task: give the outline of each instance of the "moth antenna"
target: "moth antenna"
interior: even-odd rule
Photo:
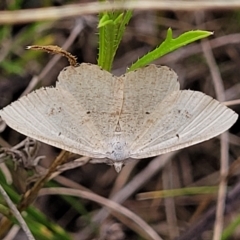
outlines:
[[[58,46],[54,45],[48,45],[44,46],[36,45],[30,45],[32,46],[27,46],[26,49],[35,50],[40,50],[45,51],[52,54],[60,54],[67,58],[70,64],[70,66],[76,67],[78,65],[77,58],[67,51]]]

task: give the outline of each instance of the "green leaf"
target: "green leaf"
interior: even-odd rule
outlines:
[[[120,15],[122,16],[121,19],[123,21],[120,21],[120,18],[116,19],[115,22],[118,22],[119,26],[118,24],[118,29],[116,31],[117,35],[115,41],[115,49],[116,47],[115,51],[115,53],[117,49],[120,43],[120,42],[122,39],[126,26],[129,22],[132,16],[132,11],[127,11],[123,14]]]
[[[98,65],[100,66],[104,69],[108,71],[110,71],[112,67],[112,63],[119,45],[124,33],[125,29],[126,26],[131,18],[132,14],[132,11],[113,11],[111,12],[107,12],[99,14],[99,22],[98,26],[99,30],[99,44]]]
[[[188,44],[196,41],[200,39],[205,38],[213,34],[212,32],[207,31],[197,30],[189,31],[180,35],[180,36],[176,38],[172,38],[172,31],[170,27],[167,32],[167,35],[165,41],[160,44],[157,48],[152,51],[148,53],[131,65],[131,67],[127,70],[131,71],[141,67],[143,67],[149,64],[153,61],[175,50]]]
[[[113,22],[110,18],[109,20],[109,15],[108,14],[104,14],[99,21],[98,28],[106,26],[108,24]]]

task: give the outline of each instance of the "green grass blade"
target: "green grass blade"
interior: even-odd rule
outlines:
[[[221,240],[226,240],[230,238],[232,236],[236,229],[238,229],[240,225],[240,215],[237,215],[237,216],[224,230],[222,234]]]
[[[43,213],[34,207],[30,206],[25,210],[25,214],[23,216],[30,230],[34,235],[37,239],[61,240],[70,240],[71,238],[69,234],[62,228],[57,224],[56,224],[48,219]],[[19,195],[13,188],[12,185],[7,184],[6,180],[2,172],[0,170],[0,183],[14,203],[18,203],[19,202],[21,197]],[[18,224],[17,220],[11,215],[8,216],[8,212],[10,212],[7,207],[1,204],[3,202],[4,202],[1,196],[0,195],[0,211],[14,223]]]
[[[180,35],[180,36],[176,38],[172,38],[172,31],[169,27],[165,41],[160,44],[157,48],[143,56],[143,57],[139,59],[134,63],[132,64],[128,71],[131,71],[141,67],[143,67],[149,64],[153,61],[175,50],[188,44],[196,41],[200,39],[205,38],[213,34],[212,32],[207,31],[197,30],[189,31]]]
[[[216,194],[218,190],[218,186],[201,186],[199,187],[189,187],[177,189],[172,189],[157,191],[142,193],[138,194],[138,198],[141,199],[148,199],[163,198],[172,197],[187,196],[203,194]]]

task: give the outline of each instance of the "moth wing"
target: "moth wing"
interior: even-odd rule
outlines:
[[[211,97],[196,91],[184,90],[182,91],[175,91],[164,99],[152,113],[150,113],[148,117],[144,119],[144,122],[135,139],[130,147],[130,157],[135,158],[145,158],[158,155],[183,148],[196,144],[214,137],[229,129],[237,120],[238,116],[235,112]]]
[[[109,136],[116,123],[119,116],[117,113],[117,108],[116,94],[118,94],[118,83],[112,75],[105,71],[101,71],[99,67],[92,65],[84,64],[77,67],[67,67],[60,73],[56,88],[42,88],[25,96],[1,110],[0,115],[9,126],[23,134],[48,144],[79,154],[99,158],[104,158],[107,150],[106,140]]]
[[[128,144],[135,141],[136,136],[139,132],[144,131],[143,126],[144,119],[148,116],[148,114],[154,111],[159,104],[161,102],[169,95],[173,92],[179,90],[179,83],[177,80],[177,75],[174,71],[167,67],[163,66],[150,65],[143,68],[141,68],[123,75],[124,83],[123,100],[123,104],[119,122]]]

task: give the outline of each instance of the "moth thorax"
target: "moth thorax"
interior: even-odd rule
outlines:
[[[124,141],[122,137],[116,134],[109,145],[109,149],[108,154],[109,152],[109,158],[115,161],[121,161],[127,159],[129,156],[129,152],[127,150],[127,145],[126,141]]]

